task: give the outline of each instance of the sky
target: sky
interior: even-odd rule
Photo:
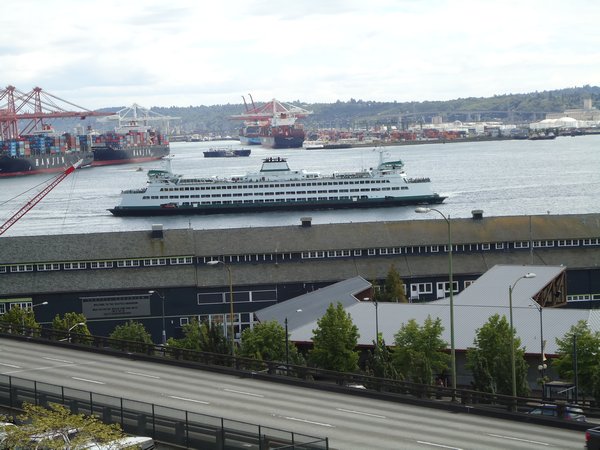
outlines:
[[[279,100],[288,102],[325,103],[349,100],[415,102],[524,93],[600,84],[600,2],[593,0],[360,0],[1,0],[0,5],[0,90],[11,84],[24,93],[36,87],[87,109],[139,104],[145,107],[192,106],[242,103],[242,96],[259,101]]]

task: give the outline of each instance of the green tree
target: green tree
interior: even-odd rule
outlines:
[[[64,406],[57,404],[50,404],[49,409],[26,403],[23,406],[24,413],[19,418],[23,425],[16,427],[5,427],[6,438],[3,443],[6,448],[32,448],[32,436],[36,436],[35,447],[51,450],[61,450],[67,448],[83,448],[87,445],[94,443],[99,444],[106,444],[124,436],[118,424],[106,425],[94,416],[74,415]]]
[[[24,309],[17,305],[10,308],[7,312],[0,316],[1,321],[12,326],[14,332],[21,333],[24,326],[28,333],[30,328],[34,334],[38,334],[41,327],[39,323],[35,320],[35,316],[32,308],[28,308]]]
[[[384,284],[380,288],[375,290],[374,300],[381,302],[392,302],[407,303],[408,301],[404,289],[404,283],[394,265],[392,264],[387,274]]]
[[[506,395],[512,395],[511,341],[511,329],[506,317],[495,314],[480,328],[476,332],[474,347],[467,349],[467,367],[471,370],[473,377],[473,386],[475,390]],[[530,393],[527,381],[527,364],[524,357],[525,349],[521,347],[521,340],[513,332],[517,396],[526,396]]]
[[[318,367],[325,369],[346,372],[354,371],[358,369],[358,363],[359,355],[355,350],[359,336],[358,329],[353,323],[350,314],[346,313],[342,304],[338,301],[337,306],[330,304],[324,316],[320,318],[317,322],[318,327],[313,330],[313,347],[309,354],[309,359]]]
[[[558,348],[558,357],[552,361],[552,366],[561,378],[567,380],[574,382],[574,347],[576,347],[578,376],[577,384],[580,391],[593,395],[598,398],[600,386],[598,378],[600,370],[600,332],[592,332],[586,321],[582,320],[571,327],[561,339],[557,337],[556,341]]]
[[[370,376],[381,378],[396,379],[403,379],[403,377],[396,368],[393,363],[393,354],[388,346],[387,348],[384,340],[380,338],[378,346],[374,341],[374,349],[369,352],[366,364],[366,373]]]
[[[169,347],[206,352],[224,354],[230,354],[231,348],[224,334],[222,325],[214,324],[209,325],[206,321],[199,324],[198,320],[195,318],[187,324],[182,327],[184,335],[182,339],[169,338],[167,342]]]
[[[395,343],[393,357],[394,364],[398,372],[404,374],[404,378],[413,382],[423,384],[434,384],[436,376],[448,368],[449,356],[445,351],[447,343],[440,338],[443,328],[440,318],[432,319],[429,315],[423,325],[419,326],[413,318],[402,326],[395,336]]]
[[[52,327],[58,339],[82,343],[91,342],[90,338],[91,334],[86,324],[87,320],[83,313],[67,312],[62,317],[58,314],[53,318]]]
[[[146,352],[148,345],[154,344],[153,343],[151,336],[145,328],[143,324],[134,321],[130,321],[124,324],[116,326],[112,333],[109,336],[110,339],[116,341],[123,341],[121,342],[112,342],[111,346],[122,350],[129,351]],[[137,345],[134,343],[139,343],[142,345]]]
[[[240,356],[266,361],[271,361],[286,362],[286,341],[285,328],[276,321],[267,321],[269,322],[259,323],[252,328],[247,328],[242,332],[241,339]],[[290,364],[302,364],[302,359],[295,345],[287,339],[288,349],[288,356]]]

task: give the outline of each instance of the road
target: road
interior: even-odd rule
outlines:
[[[0,338],[0,374],[54,384],[226,418],[314,436],[328,437],[332,449],[504,449],[582,449],[584,442],[584,432],[567,430],[414,406],[322,391],[165,365],[125,359]]]

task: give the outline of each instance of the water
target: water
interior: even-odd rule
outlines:
[[[473,209],[482,209],[485,216],[586,213],[597,213],[600,196],[600,136],[578,136],[545,141],[506,141],[385,147],[387,158],[402,159],[409,177],[430,177],[435,191],[449,197],[438,209],[452,217],[469,217]],[[165,229],[186,228],[202,229],[299,225],[301,216],[311,216],[314,224],[417,219],[423,219],[431,216],[415,214],[413,207],[400,207],[357,210],[315,211],[139,218],[116,218],[107,211],[118,204],[120,190],[141,187],[145,184],[148,169],[162,167],[161,161],[138,165],[107,166],[80,170],[69,176],[3,235],[5,236],[60,234],[142,230],[150,230],[153,223],[162,223]],[[253,146],[251,157],[235,158],[203,158],[202,150],[215,145],[232,145],[232,141],[217,143],[172,143],[172,171],[185,175],[204,176],[231,176],[259,170],[262,158],[269,156],[287,157],[291,168],[319,171],[324,174],[336,171],[349,171],[372,167],[378,163],[378,153],[371,148],[327,150],[274,150]],[[4,222],[41,189],[35,189],[17,199],[9,200],[48,179],[47,174],[0,180],[0,223]]]

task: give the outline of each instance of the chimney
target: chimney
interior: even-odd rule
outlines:
[[[151,238],[156,239],[161,239],[164,237],[163,234],[163,225],[161,224],[152,224],[152,227]]]
[[[483,217],[483,210],[478,209],[476,210],[472,210],[472,219],[475,220],[481,220]]]

